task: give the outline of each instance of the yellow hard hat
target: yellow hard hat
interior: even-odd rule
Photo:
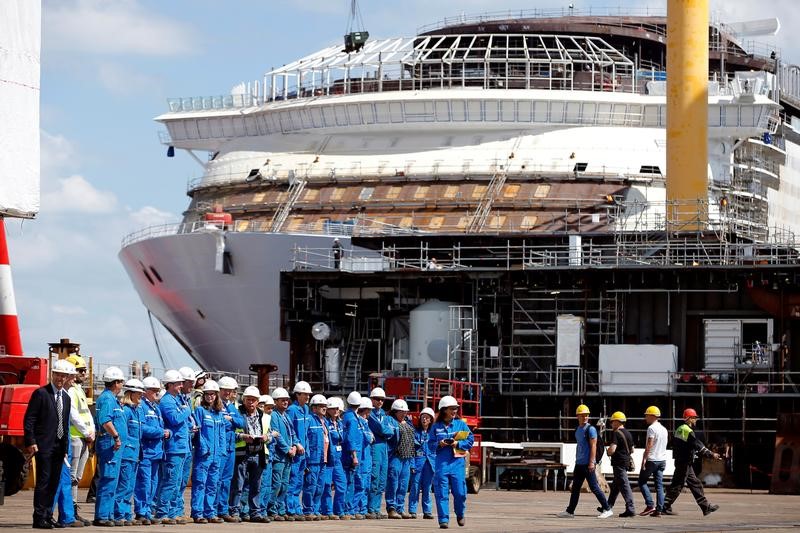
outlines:
[[[87,368],[86,362],[82,356],[74,354],[66,358],[66,361],[74,365],[76,369]]]
[[[661,417],[661,413],[660,409],[656,406],[650,406],[645,410],[645,415],[652,415],[657,417]]]
[[[611,415],[610,420],[614,421],[615,420],[621,422],[626,422],[626,417],[624,413],[620,411],[616,411],[618,412],[615,412]]]
[[[589,407],[584,404],[580,404],[577,408],[576,411],[576,415],[586,414],[586,415],[590,414],[590,410]]]

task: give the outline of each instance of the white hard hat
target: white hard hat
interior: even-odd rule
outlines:
[[[293,393],[302,393],[313,394],[310,385],[305,381],[298,381],[295,385],[293,389]]]
[[[58,373],[69,375],[77,375],[77,371],[74,365],[66,360],[65,359],[61,360],[58,360],[53,363],[52,371]]]
[[[200,379],[204,379],[209,377],[208,376],[207,372],[201,369],[199,369],[195,372],[194,376],[194,380],[196,381]]]
[[[282,387],[277,387],[279,388],[274,389],[271,396],[274,400],[283,399],[289,399],[289,394],[287,390],[286,392],[286,389]]]
[[[183,366],[178,371],[183,381],[195,381],[195,371],[189,367]]]
[[[266,405],[274,405],[275,403],[271,395],[261,395],[259,399],[259,403],[263,403]]]
[[[204,392],[219,392],[220,388],[217,382],[213,380],[209,379],[205,383],[202,388],[203,393]]]
[[[372,410],[373,406],[371,401],[368,397],[363,397],[361,400],[358,408],[359,410],[366,409]]]
[[[341,411],[344,411],[345,409],[345,405],[343,400],[341,397],[340,397],[333,398],[336,400],[336,404]]]
[[[458,402],[453,396],[447,395],[441,398],[438,405],[438,409],[440,410],[444,408],[451,407],[458,407]]]
[[[140,380],[133,378],[125,382],[123,389],[124,391],[135,392],[144,392],[144,385]]]
[[[370,393],[370,398],[376,398],[385,399],[386,395],[384,390],[380,387],[374,387]]]
[[[327,400],[324,395],[318,394],[312,397],[310,401],[310,406],[319,405],[327,406]]]
[[[161,385],[158,379],[149,375],[142,380],[145,389],[161,389]]]
[[[362,398],[360,393],[356,391],[352,391],[347,397],[347,401],[348,405],[352,406],[356,406],[360,405]]]
[[[336,397],[332,397],[327,399],[327,404],[326,404],[328,409],[339,409],[338,403],[337,400],[341,400],[340,399]]]
[[[398,399],[393,402],[391,406],[391,410],[396,411],[409,411],[409,408],[407,402],[401,399]]]
[[[242,395],[243,397],[247,397],[260,398],[261,394],[258,388],[254,386],[248,386],[244,391]]]
[[[162,380],[164,384],[179,383],[183,381],[181,374],[176,370],[170,369],[165,372]]]
[[[428,407],[426,407],[421,411],[420,416],[423,415],[428,415],[433,419],[435,419],[435,413],[432,408]]]
[[[239,386],[235,379],[227,376],[219,378],[219,388],[223,389],[232,390],[237,390]]]
[[[167,394],[166,390],[165,389],[161,389],[157,396],[157,400],[161,400],[165,394]]]
[[[116,381],[124,381],[125,379],[124,375],[120,368],[113,366],[107,368],[104,372],[102,376],[102,381],[105,383]]]

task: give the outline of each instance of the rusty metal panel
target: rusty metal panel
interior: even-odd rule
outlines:
[[[774,494],[800,494],[800,413],[785,413],[779,415],[776,436],[775,452],[770,492]]]

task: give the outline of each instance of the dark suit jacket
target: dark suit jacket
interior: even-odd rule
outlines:
[[[65,445],[69,436],[69,421],[71,402],[67,391],[63,389],[61,395],[63,408],[61,424],[63,424],[65,437],[62,443],[57,442],[57,432],[58,418],[53,387],[50,383],[33,392],[24,417],[24,440],[26,447],[36,443],[40,453],[49,453],[66,451]],[[55,450],[56,445],[60,445],[63,449]]]

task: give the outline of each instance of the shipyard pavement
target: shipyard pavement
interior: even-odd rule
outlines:
[[[517,491],[495,491],[491,485],[484,488],[479,494],[468,496],[467,525],[463,528],[454,528],[460,531],[483,532],[573,531],[593,529],[624,529],[659,531],[745,531],[766,530],[772,532],[800,530],[800,496],[769,495],[763,492],[752,493],[742,490],[708,490],[714,502],[720,504],[720,510],[704,518],[691,497],[679,498],[674,507],[679,516],[658,518],[642,517],[621,519],[616,516],[605,520],[596,519],[596,502],[587,499],[578,506],[575,519],[559,519],[554,516],[563,509],[569,494],[565,492]],[[204,525],[190,524],[179,526],[136,526],[123,528],[126,533],[162,531],[166,528],[182,532],[209,531],[223,530],[240,533],[249,533],[273,531],[309,531],[344,532],[385,530],[390,531],[438,531],[436,520],[396,520],[330,521],[314,522],[313,526],[307,522],[292,522],[264,524],[249,523]],[[30,513],[33,491],[25,491],[5,499],[5,505],[0,508],[0,529],[30,529]],[[94,505],[81,503],[81,512],[86,516],[92,516]],[[85,501],[85,490],[80,490],[79,501]],[[108,530],[89,526],[89,530]],[[191,499],[187,491],[186,502]]]

